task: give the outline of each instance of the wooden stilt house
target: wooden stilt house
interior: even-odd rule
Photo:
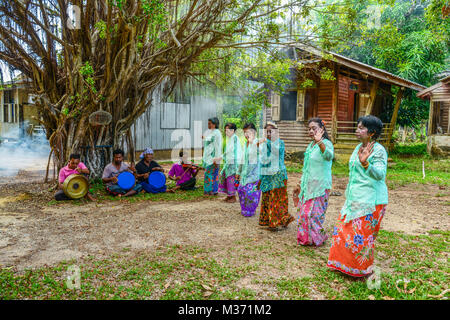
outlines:
[[[418,98],[430,100],[430,104],[428,126],[427,134],[428,138],[427,145],[427,150],[430,154],[443,155],[450,155],[450,123],[449,119],[450,107],[450,76],[446,76],[434,85],[416,94]]]
[[[355,136],[356,122],[360,116],[372,114],[380,118],[384,124],[384,130],[379,142],[384,144],[388,149],[396,120],[404,90],[412,90],[419,91],[426,88],[421,85],[407,80],[385,71],[331,52],[325,53],[315,48],[303,47],[289,47],[286,51],[288,57],[297,61],[301,67],[293,70],[292,84],[282,96],[273,91],[269,92],[270,106],[265,108],[263,114],[263,121],[273,121],[278,124],[280,137],[284,141],[287,149],[291,151],[304,151],[310,141],[307,130],[307,120],[313,117],[321,117],[326,123],[327,129],[336,149],[336,154],[350,154],[358,142]],[[398,93],[394,96],[391,91],[394,86],[399,87]]]

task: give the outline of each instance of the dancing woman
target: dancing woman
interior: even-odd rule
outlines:
[[[219,121],[216,117],[208,119],[208,129],[205,137],[203,137],[204,141],[203,168],[205,168],[204,181],[204,194],[209,195],[217,195],[218,191],[218,182],[220,163],[222,148],[222,136],[219,130]]]
[[[261,192],[258,187],[260,179],[260,163],[258,157],[258,149],[256,135],[256,129],[253,123],[247,123],[243,128],[246,141],[244,145],[244,150],[243,163],[240,169],[238,192],[241,208],[241,213],[243,216],[250,217],[254,215],[260,200]]]
[[[224,163],[223,168],[220,174],[219,182],[219,192],[227,194],[227,197],[223,200],[226,202],[232,203],[236,202],[236,187],[235,185],[241,163],[242,155],[242,147],[238,137],[235,132],[237,128],[234,123],[227,123],[225,126],[225,131],[227,139],[225,148],[224,159]]]
[[[294,191],[294,198],[298,196],[297,217],[297,224],[298,228],[297,235],[297,243],[303,245],[313,245],[320,246],[328,238],[322,225],[323,225],[328,204],[329,195],[332,184],[332,175],[331,171],[334,152],[333,145],[328,136],[324,122],[319,118],[311,118],[308,123],[308,131],[312,141],[308,146],[305,152],[302,176],[300,185]]]
[[[277,231],[279,226],[287,227],[294,219],[288,212],[287,181],[287,171],[284,163],[285,147],[284,143],[278,136],[278,129],[275,123],[269,122],[265,125],[266,133],[266,139],[262,139],[260,142],[261,172],[260,189],[262,193],[262,197],[261,210],[259,220],[259,225],[264,226],[268,226],[270,231]]]
[[[385,181],[387,166],[387,153],[385,148],[375,140],[380,136],[383,124],[377,117],[371,115],[359,118],[357,122],[356,136],[361,142],[352,153],[349,164],[349,180],[346,191],[346,199],[332,237],[332,241],[327,266],[354,277],[360,277],[369,275],[373,272],[374,250],[374,243],[380,228],[380,224],[385,212],[385,207],[388,202],[388,193]]]

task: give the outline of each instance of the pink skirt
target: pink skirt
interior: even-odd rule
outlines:
[[[298,211],[297,222],[298,229],[297,234],[297,243],[303,245],[312,245],[319,246],[323,244],[328,238],[322,225],[323,225],[325,218],[325,214],[327,209],[330,190],[325,190],[324,195],[316,198],[310,199],[305,202],[301,201],[298,202],[297,211]]]

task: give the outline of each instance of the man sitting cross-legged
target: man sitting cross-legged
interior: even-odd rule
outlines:
[[[104,169],[102,179],[105,184],[106,182],[106,189],[109,193],[113,195],[124,196],[130,196],[138,193],[142,191],[142,187],[140,183],[136,183],[134,187],[128,191],[123,189],[117,184],[118,180],[117,176],[121,173],[127,171],[133,173],[136,177],[136,171],[133,164],[129,166],[123,162],[124,151],[118,149],[113,151],[113,162],[107,165]]]
[[[187,159],[187,155],[184,154],[181,150],[179,154],[180,158],[178,163],[173,164],[168,174],[169,179],[176,181],[176,186],[168,190],[168,192],[174,192],[179,189],[184,190],[194,190],[196,182],[196,177],[200,168],[196,167]]]
[[[80,154],[71,154],[69,157],[69,161],[67,165],[60,169],[59,176],[58,184],[59,190],[55,194],[55,200],[59,201],[66,200],[73,200],[65,194],[63,190],[63,183],[70,175],[75,174],[80,174],[89,175],[89,169],[85,166],[83,162],[80,161]],[[95,200],[89,192],[88,192],[85,197],[93,202]]]
[[[164,172],[164,170],[157,162],[153,160],[154,154],[152,148],[146,148],[144,152],[140,156],[141,161],[136,165],[137,176],[144,190],[149,193],[165,193],[167,188],[165,184],[161,188],[156,188],[149,183],[149,177],[151,173],[157,171]]]

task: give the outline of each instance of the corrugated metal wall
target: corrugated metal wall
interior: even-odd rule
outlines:
[[[166,103],[158,103],[148,108],[146,112],[139,118],[131,129],[134,136],[136,150],[142,150],[149,146],[155,150],[168,150],[179,144],[185,138],[183,147],[187,147],[186,142],[190,134],[190,142],[192,148],[202,148],[201,136],[207,128],[208,118],[218,116],[220,108],[216,100],[208,97],[196,96],[191,96],[190,100],[190,104]]]

